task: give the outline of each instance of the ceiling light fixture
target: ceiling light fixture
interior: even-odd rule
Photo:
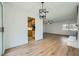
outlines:
[[[49,12],[45,9],[47,8],[44,8],[44,2],[41,2],[42,6],[42,9],[39,9],[39,15],[40,19],[46,19],[46,14]]]
[[[53,24],[53,20],[47,20],[43,22],[45,23],[43,24]]]

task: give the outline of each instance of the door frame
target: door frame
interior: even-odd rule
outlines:
[[[1,8],[1,21],[2,25],[1,23],[2,29],[2,33],[1,31],[2,35],[2,56],[4,53],[4,46],[3,48],[4,45],[3,40],[4,42],[4,38],[3,34],[4,36],[4,31],[3,20],[3,4],[4,3],[0,2]]]

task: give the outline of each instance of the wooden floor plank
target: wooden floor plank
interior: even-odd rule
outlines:
[[[44,34],[44,39],[38,41],[34,41],[32,43],[32,41],[28,43],[30,44],[26,44],[15,48],[8,49],[4,55],[5,56],[79,56],[79,49],[67,46],[68,45],[64,44],[63,43],[61,40],[62,37],[67,38],[67,36],[57,35],[48,34]],[[64,40],[64,39],[63,38],[63,40]]]

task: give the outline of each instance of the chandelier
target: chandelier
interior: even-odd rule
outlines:
[[[45,9],[47,8],[44,8],[44,2],[41,2],[42,6],[42,7],[43,8],[39,9],[39,15],[40,19],[46,19],[46,14],[49,12]]]

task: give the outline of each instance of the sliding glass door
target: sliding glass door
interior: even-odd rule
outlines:
[[[2,6],[0,1],[0,57],[2,54]]]

